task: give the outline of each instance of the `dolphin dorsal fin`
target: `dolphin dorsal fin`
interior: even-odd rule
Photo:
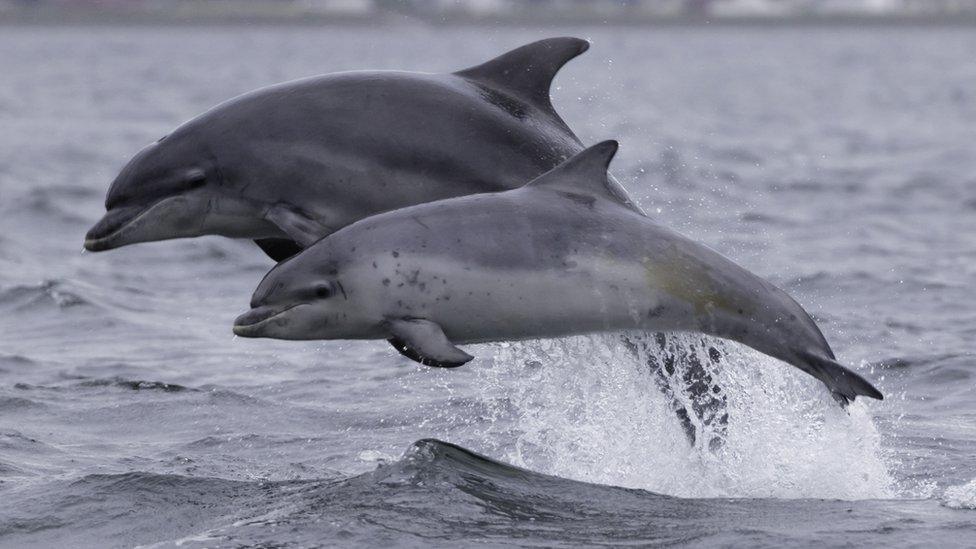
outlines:
[[[583,194],[608,199],[641,213],[615,181],[609,176],[608,167],[618,149],[618,142],[614,140],[607,140],[589,147],[527,184],[525,188],[549,189],[578,194]]]
[[[590,44],[585,40],[571,37],[558,37],[546,39],[531,43],[510,51],[482,64],[454,73],[457,75],[497,90],[506,91],[532,104],[551,112],[550,87],[552,80],[563,65],[588,49]]]

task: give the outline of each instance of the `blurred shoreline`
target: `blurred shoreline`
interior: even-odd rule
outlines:
[[[539,27],[554,26],[611,26],[686,27],[731,26],[758,27],[845,26],[849,27],[908,26],[976,26],[976,12],[937,13],[869,13],[853,12],[837,13],[692,15],[684,13],[652,13],[623,10],[524,10],[500,13],[476,13],[456,10],[436,11],[372,10],[367,12],[319,11],[295,7],[290,9],[264,4],[241,5],[220,2],[209,5],[199,3],[155,5],[98,5],[72,6],[66,5],[0,4],[0,25],[33,25],[46,26],[69,25],[117,25],[230,26],[251,25],[334,26],[393,26],[416,25]]]

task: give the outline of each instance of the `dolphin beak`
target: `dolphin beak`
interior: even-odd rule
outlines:
[[[163,199],[147,207],[121,207],[110,210],[86,235],[85,248],[90,251],[100,251],[113,249],[130,244],[199,235],[204,213],[199,211],[198,205],[181,194]]]
[[[142,210],[137,207],[125,207],[123,208],[115,208],[107,212],[100,221],[95,224],[86,234],[84,246],[86,250],[95,252],[108,250],[121,246],[115,242],[117,233],[126,225],[139,215]]]
[[[235,335],[243,337],[265,337],[267,332],[267,328],[273,325],[279,327],[283,327],[289,322],[281,316],[299,305],[293,305],[283,309],[266,306],[262,306],[256,307],[238,317],[234,322],[233,331]]]

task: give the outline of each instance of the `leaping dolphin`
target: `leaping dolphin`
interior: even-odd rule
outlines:
[[[554,337],[605,331],[696,331],[736,341],[790,364],[821,380],[842,405],[861,395],[881,399],[883,395],[861,376],[837,363],[829,345],[810,316],[785,293],[716,252],[654,223],[624,203],[606,170],[617,149],[616,141],[606,141],[590,148],[517,190],[455,198],[409,207],[364,219],[336,232],[271,270],[254,292],[250,311],[237,318],[233,331],[239,336],[287,339],[388,339],[400,353],[429,366],[458,367],[473,358],[457,344]]]
[[[272,86],[237,97],[193,119],[137,154],[122,170],[108,190],[105,216],[87,233],[85,247],[94,252],[135,243],[212,234],[255,240],[273,259],[282,260],[330,233],[371,214],[450,197],[516,188],[583,149],[582,144],[554,110],[549,97],[550,83],[561,66],[588,49],[588,41],[566,37],[548,39],[525,45],[478,66],[450,74],[383,71],[365,71],[330,74]],[[622,187],[613,182],[614,192],[634,208]]]

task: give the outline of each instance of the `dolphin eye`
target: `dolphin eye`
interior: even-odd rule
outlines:
[[[206,174],[203,170],[199,169],[192,169],[187,172],[185,177],[186,183],[189,187],[193,188],[201,186],[206,182]]]
[[[330,287],[323,285],[319,285],[314,290],[315,296],[320,299],[325,299],[331,296],[332,294]]]

